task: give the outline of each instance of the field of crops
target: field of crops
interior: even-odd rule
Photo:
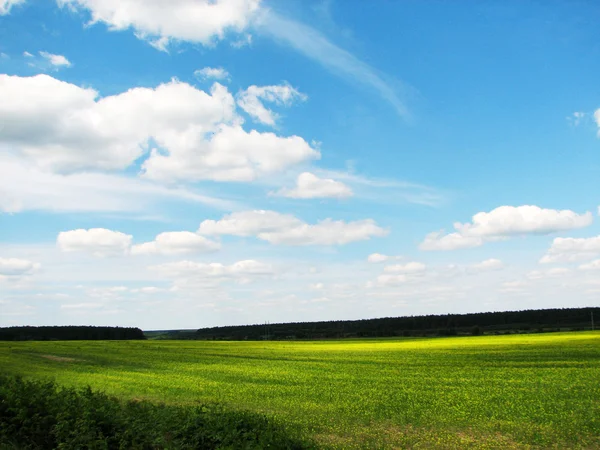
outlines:
[[[0,342],[0,373],[51,378],[63,385],[92,387],[123,398],[135,398],[175,404],[195,404],[199,402],[218,402],[230,408],[263,412],[317,440],[321,445],[342,448],[600,448],[600,332],[567,333],[424,339],[290,342],[148,341]]]

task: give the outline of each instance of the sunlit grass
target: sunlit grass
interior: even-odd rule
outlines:
[[[290,342],[146,341],[28,342],[0,342],[0,366],[2,372],[37,377],[50,377],[65,385],[88,385],[122,397],[181,404],[215,401],[233,408],[264,412],[300,429],[324,443],[336,446],[454,448],[600,448],[600,333],[567,333],[426,339]]]

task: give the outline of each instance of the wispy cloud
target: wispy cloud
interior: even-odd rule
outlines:
[[[224,199],[204,195],[182,187],[169,187],[125,176],[101,173],[85,173],[65,175],[44,172],[17,158],[2,156],[0,160],[0,212],[18,212],[28,210],[63,212],[107,212],[136,213],[142,211],[154,210],[159,202],[181,201],[202,204],[216,209],[227,210],[237,209],[237,203]]]
[[[271,10],[264,10],[257,20],[257,33],[263,33],[273,38],[278,42],[286,44],[308,57],[315,60],[332,72],[349,80],[360,83],[375,91],[381,97],[392,105],[399,115],[408,120],[410,116],[399,89],[386,80],[384,75],[349,52],[339,47],[333,43],[317,30],[309,26],[285,17]],[[407,89],[406,85],[397,82],[403,89]]]
[[[42,51],[38,53],[49,62],[52,66],[57,67],[70,67],[72,64],[65,56]]]
[[[429,186],[411,182],[378,178],[373,178],[349,172],[318,169],[314,172],[323,177],[332,178],[351,186],[356,197],[376,202],[402,202],[434,207],[440,206],[448,200],[448,194],[436,188]]]

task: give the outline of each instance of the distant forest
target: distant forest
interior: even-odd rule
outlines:
[[[446,336],[513,333],[522,332],[573,331],[591,329],[592,313],[600,323],[600,308],[580,308],[532,310],[482,313],[415,316],[343,321],[334,321],[266,324],[204,328],[191,332],[179,331],[165,332],[156,338],[170,339],[239,340],[266,340],[346,338],[375,337],[403,337]]]
[[[37,340],[41,341],[54,340],[137,340],[146,339],[142,330],[138,328],[128,327],[124,328],[118,327],[73,326],[42,326],[38,327],[28,326],[22,326],[20,327],[14,327],[0,328],[0,341],[22,341]]]

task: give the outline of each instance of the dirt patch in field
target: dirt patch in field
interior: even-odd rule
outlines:
[[[53,355],[39,355],[43,358],[59,362],[71,362],[82,361],[82,360],[74,358],[68,357],[64,357]]]

